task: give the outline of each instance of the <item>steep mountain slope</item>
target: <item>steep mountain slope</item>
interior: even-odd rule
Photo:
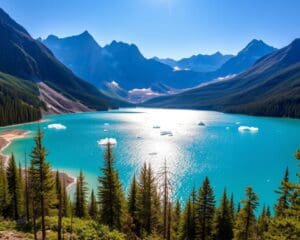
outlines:
[[[55,58],[51,51],[46,48],[41,42],[33,39],[25,29],[14,21],[0,8],[0,31],[1,35],[0,42],[1,53],[0,58],[0,71],[37,83],[38,82],[43,82],[56,91],[61,93],[66,97],[74,101],[79,101],[91,109],[102,110],[119,106],[114,101],[114,100],[102,94],[93,86],[74,75],[71,71]]]
[[[264,43],[263,41],[254,39],[243,49],[234,57],[229,60],[225,63],[216,71],[216,75],[221,76],[225,76],[233,74],[237,74],[240,73],[248,68],[253,65],[256,61],[262,57],[271,53],[276,50],[276,49]]]
[[[171,96],[153,99],[146,103],[147,106],[185,108],[208,109],[257,115],[277,116],[300,117],[300,39],[295,39],[290,45],[262,58],[254,65],[246,71],[230,80],[215,83]]]
[[[203,54],[194,55],[188,58],[184,58],[177,61],[169,58],[165,59],[153,58],[156,60],[172,67],[176,67],[180,69],[189,69],[193,71],[202,72],[210,72],[215,71],[221,67],[221,66],[234,56],[232,55],[224,55],[219,52],[214,53],[216,54],[208,55],[201,55]]]
[[[123,89],[127,91],[137,88],[150,88],[154,85],[159,83],[166,84],[174,88],[186,88],[195,86],[208,78],[204,74],[191,71],[174,71],[172,67],[158,62],[153,59],[146,59],[139,50],[136,45],[127,43],[114,41],[110,44],[103,47],[100,47],[88,32],[76,36],[65,38],[59,38],[52,35],[42,42],[53,51],[56,56],[74,72],[100,89],[106,90],[107,83],[115,82]],[[84,48],[84,53],[81,52]]]
[[[37,120],[41,118],[41,113],[40,109],[43,105],[39,98],[39,91],[37,87],[34,83],[0,72],[0,126],[3,126],[11,124]]]

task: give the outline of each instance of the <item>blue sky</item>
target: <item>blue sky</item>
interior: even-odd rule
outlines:
[[[199,53],[213,53],[217,51],[234,54],[246,45],[253,38],[261,39],[276,47],[282,47],[288,44],[295,38],[300,37],[300,1],[294,0],[0,0],[0,6],[29,31],[33,37],[47,37],[50,33],[61,37],[75,35],[87,29],[102,46],[114,40],[135,43],[146,57],[153,56],[179,58]]]

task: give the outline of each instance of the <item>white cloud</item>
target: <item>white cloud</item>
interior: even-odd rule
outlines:
[[[67,128],[67,127],[61,124],[57,123],[53,124],[50,124],[46,127],[49,129],[64,130]]]
[[[238,128],[239,133],[240,132],[246,132],[257,133],[259,130],[259,128],[257,127],[241,126]]]

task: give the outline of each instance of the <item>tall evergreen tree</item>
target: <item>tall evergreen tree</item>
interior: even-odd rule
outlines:
[[[173,210],[173,214],[172,229],[172,239],[177,240],[179,239],[180,233],[181,214],[181,205],[179,200],[177,200],[175,206]]]
[[[100,211],[100,219],[102,223],[108,225],[111,229],[115,229],[120,230],[122,226],[122,220],[124,212],[124,196],[118,174],[114,167],[114,159],[112,149],[112,145],[107,143],[104,160],[104,167],[100,170],[102,171],[102,175],[98,177],[99,184],[98,189],[98,195],[100,206],[101,206]]]
[[[226,190],[225,188],[221,201],[221,203],[215,214],[213,232],[213,239],[216,240],[231,240],[233,237],[233,227],[232,214],[232,210],[230,206],[231,203],[229,202],[227,198]]]
[[[242,209],[241,209],[237,215],[234,228],[234,240],[250,240],[255,239],[255,235],[256,233],[255,228],[256,220],[254,212],[256,208],[258,205],[258,198],[257,194],[254,193],[251,187],[247,187],[246,190],[246,199],[242,201],[243,205]]]
[[[79,178],[78,176],[76,186],[76,190],[75,197],[76,195],[75,202],[75,207],[74,212],[76,217],[82,218],[87,217],[87,190],[88,192],[87,184],[85,181],[85,179],[82,171],[80,171]]]
[[[8,217],[9,212],[8,214],[9,198],[9,194],[7,181],[6,170],[5,172],[4,162],[0,160],[0,215],[4,217]]]
[[[128,212],[130,216],[131,220],[131,231],[133,231],[136,235],[138,234],[137,229],[139,228],[139,224],[137,212],[138,210],[137,201],[138,187],[136,179],[136,176],[134,175],[131,183],[129,192],[128,197]]]
[[[94,192],[94,190],[92,190],[91,193],[89,207],[89,216],[94,220],[98,219],[97,218],[98,212],[98,208],[96,198]]]
[[[211,189],[210,183],[208,177],[206,177],[203,183],[201,188],[199,190],[199,194],[197,199],[195,208],[196,224],[195,228],[196,234],[196,238],[200,240],[207,240],[211,238],[212,234],[212,225],[215,208],[215,201],[212,188]]]
[[[42,142],[43,134],[39,126],[37,133],[37,135],[35,138],[35,145],[32,150],[31,155],[30,184],[32,195],[34,214],[38,214],[37,209],[38,209],[41,216],[42,240],[46,239],[46,229],[45,216],[50,210],[53,206],[56,201],[55,197],[54,186],[54,179],[51,170],[51,165],[47,162],[46,158],[47,154]]]
[[[57,198],[58,214],[57,216],[58,220],[57,227],[57,240],[61,240],[62,238],[62,226],[63,208],[63,193],[61,181],[59,172],[57,170],[56,175],[56,192]]]
[[[20,184],[19,173],[16,164],[15,158],[13,154],[12,154],[8,164],[7,171],[6,169],[7,173],[8,191],[10,196],[10,202],[9,207],[10,217],[16,220],[20,217],[21,201],[21,188]]]
[[[182,222],[180,230],[180,239],[183,240],[194,240],[195,238],[195,220],[193,212],[193,203],[190,196],[190,198],[187,200],[186,205],[184,210]]]
[[[288,209],[289,205],[288,200],[290,192],[289,175],[289,171],[287,167],[286,170],[282,182],[281,180],[281,185],[278,190],[275,191],[279,196],[277,203],[275,206],[275,212],[276,216],[284,216],[286,210]]]
[[[139,188],[137,200],[139,225],[140,224],[138,231],[141,235],[146,235],[152,233],[156,231],[159,223],[160,205],[160,200],[158,195],[156,182],[154,176],[151,166],[145,163],[141,169],[139,180]]]
[[[264,205],[261,213],[257,221],[257,237],[255,237],[259,240],[264,240],[265,238],[265,234],[268,230],[270,221],[270,217],[267,209]]]

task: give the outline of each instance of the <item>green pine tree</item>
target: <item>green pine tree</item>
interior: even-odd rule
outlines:
[[[8,166],[6,171],[7,173],[8,190],[10,198],[9,211],[10,212],[9,216],[14,219],[16,220],[20,218],[21,213],[22,203],[21,199],[22,193],[21,184],[19,176],[19,174],[14,155],[12,153],[12,155],[9,161]]]
[[[243,205],[242,209],[238,212],[235,223],[234,230],[234,240],[250,240],[255,239],[256,233],[255,229],[256,221],[255,215],[254,212],[258,205],[258,198],[257,194],[254,193],[251,187],[247,187],[246,190],[246,199],[242,201]]]
[[[98,215],[98,208],[96,198],[94,192],[94,190],[92,190],[91,193],[89,207],[89,216],[94,220],[96,220]]]
[[[232,210],[230,204],[231,204],[228,200],[227,198],[226,189],[225,189],[222,197],[220,206],[219,207],[216,211],[214,219],[213,235],[213,239],[216,240],[231,240],[233,237],[233,227],[232,214]]]
[[[40,128],[38,128],[37,136],[35,138],[35,145],[32,150],[31,155],[30,183],[31,194],[34,214],[37,217],[39,214],[41,216],[42,240],[46,239],[46,228],[45,217],[50,211],[56,203],[55,191],[55,184],[50,165],[46,159],[47,154],[42,142],[43,134]]]
[[[104,167],[100,170],[102,171],[102,175],[98,177],[99,184],[98,189],[98,197],[101,208],[100,209],[100,219],[103,224],[108,225],[111,229],[115,229],[120,230],[122,227],[122,223],[124,215],[124,195],[118,174],[114,167],[114,159],[111,144],[108,144],[106,148],[104,160]]]
[[[130,224],[131,224],[130,228],[136,235],[138,234],[137,229],[139,229],[139,224],[137,212],[138,210],[137,201],[138,187],[136,179],[136,176],[134,175],[131,183],[129,192],[128,197],[128,212],[131,219],[130,220]]]
[[[0,215],[6,218],[9,214],[8,208],[10,200],[9,195],[7,180],[6,171],[5,172],[4,162],[0,160]]]
[[[202,185],[202,186],[199,190],[199,194],[197,199],[195,208],[196,224],[195,228],[196,234],[196,238],[200,240],[206,240],[211,239],[212,233],[212,227],[213,219],[215,208],[215,201],[212,188],[211,189],[210,183],[208,178],[206,177]]]
[[[289,197],[290,192],[289,177],[289,172],[287,167],[286,169],[283,180],[281,181],[281,185],[277,191],[276,189],[276,193],[280,195],[279,196],[276,206],[275,204],[275,212],[276,216],[284,216],[285,212],[289,207],[288,199]]]
[[[82,171],[80,171],[79,178],[78,176],[76,186],[76,190],[75,197],[76,195],[75,202],[75,207],[74,212],[76,217],[80,218],[84,218],[87,217],[87,192],[88,190],[86,181],[85,183],[85,178]]]

